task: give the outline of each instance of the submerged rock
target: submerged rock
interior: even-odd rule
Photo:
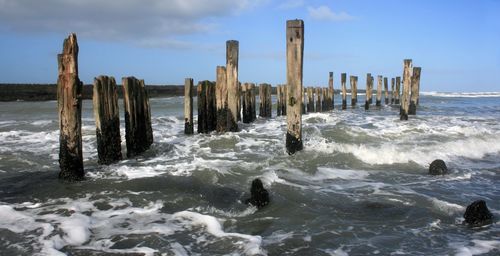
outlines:
[[[250,204],[255,206],[259,209],[269,204],[269,196],[268,191],[264,188],[261,180],[257,178],[252,181],[251,190],[251,198],[247,199],[245,202],[246,204]]]
[[[448,169],[444,161],[440,159],[437,159],[432,162],[429,167],[429,174],[432,175],[443,175],[448,173]]]
[[[463,217],[465,218],[464,224],[465,223],[474,226],[482,226],[491,222],[493,216],[487,207],[487,206],[484,200],[477,200],[472,203],[468,206],[467,207]]]

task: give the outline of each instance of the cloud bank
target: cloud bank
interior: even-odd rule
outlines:
[[[213,18],[236,15],[245,10],[250,9],[260,4],[266,0],[150,0],[146,1],[140,0],[127,0],[113,1],[91,0],[0,0],[0,30],[23,33],[62,33],[77,32],[79,36],[108,41],[120,40],[129,41],[147,47],[168,47],[179,48],[190,47],[189,43],[182,41],[178,37],[213,31],[218,25],[213,22]]]
[[[311,18],[315,20],[324,21],[347,21],[352,20],[355,18],[354,17],[345,12],[342,12],[338,13],[334,12],[327,6],[322,5],[316,8],[312,7],[308,7],[308,13]]]

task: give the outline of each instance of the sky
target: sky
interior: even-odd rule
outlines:
[[[335,87],[338,88],[341,73],[358,76],[361,87],[365,84],[366,73],[389,77],[402,76],[403,59],[413,59],[413,66],[422,66],[421,91],[471,92],[500,91],[500,0],[422,0],[416,1],[394,0],[160,0],[0,0],[0,83],[55,83],[57,79],[57,54],[62,51],[63,40],[72,32],[77,33],[79,48],[79,76],[84,83],[89,84],[99,75],[114,76],[118,82],[125,76],[135,76],[145,80],[146,84],[184,84],[184,78],[192,77],[195,81],[216,79],[216,66],[225,64],[225,41],[239,40],[239,78],[240,82],[270,83],[274,85],[286,82],[286,20],[303,19],[305,25],[303,86],[328,86],[328,72],[334,72]]]

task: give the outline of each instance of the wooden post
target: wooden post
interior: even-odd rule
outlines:
[[[302,20],[289,20],[287,23],[286,37],[287,47],[287,96],[286,104],[287,108],[287,123],[286,146],[288,154],[293,154],[303,149],[302,134],[302,124],[301,103],[302,99],[301,95],[303,86],[303,60],[304,38],[304,24]]]
[[[250,89],[251,107],[251,118],[252,122],[256,120],[256,102],[255,83],[251,83],[250,85]]]
[[[282,87],[281,85],[277,85],[276,93],[277,111],[277,116],[281,116],[282,115],[281,110],[282,109],[281,104],[282,104],[281,101],[281,93]]]
[[[259,85],[259,93],[260,103],[259,112],[259,116],[265,118],[271,118],[272,116],[272,111],[271,90],[271,85],[269,84],[265,84],[265,83]]]
[[[216,132],[223,133],[229,131],[228,122],[229,118],[228,117],[229,113],[228,106],[228,94],[227,79],[226,67],[222,66],[217,66],[216,69],[216,128]]]
[[[184,103],[184,108],[185,126],[184,133],[188,135],[192,134],[194,133],[193,114],[193,79],[191,78],[185,78]]]
[[[281,109],[282,115],[287,115],[287,87],[286,85],[282,85],[282,90],[281,99],[282,105],[281,103],[282,111]]]
[[[242,101],[243,119],[243,123],[248,123],[252,122],[251,117],[251,101],[250,84],[248,83],[243,83],[241,88],[242,96]]]
[[[378,78],[377,85],[377,91],[376,106],[381,106],[382,89],[382,76],[379,75],[377,78]]]
[[[93,93],[93,106],[96,128],[97,147],[98,155],[98,163],[107,165],[118,161],[122,159],[121,148],[120,126],[118,102],[118,95],[116,83],[114,77],[101,76],[94,78]]]
[[[329,72],[329,88],[328,86],[329,93],[329,97],[331,97],[329,104],[329,110],[335,109],[334,108],[334,87],[333,72]]]
[[[60,131],[59,140],[60,145],[59,150],[59,165],[60,167],[59,178],[71,181],[82,180],[84,176],[82,144],[81,119],[82,101],[81,96],[83,83],[79,80],[78,71],[78,53],[79,49],[76,34],[72,33],[64,40],[62,53],[57,55],[58,63],[57,96],[58,100],[59,127]]]
[[[206,80],[198,83],[197,89],[198,101],[198,133],[209,133],[212,131],[216,130],[217,124],[216,91],[216,87],[215,83]]]
[[[124,77],[122,80],[125,114],[125,118],[127,157],[133,157],[147,150],[153,142],[153,137],[151,123],[151,114],[149,105],[149,101],[145,87],[144,80],[139,80],[134,77]]]
[[[357,100],[357,76],[350,76],[351,95],[351,105],[352,107],[356,106]]]
[[[316,98],[316,112],[320,112],[322,111],[321,92],[321,88],[317,87],[315,88]]]
[[[411,86],[412,66],[412,60],[410,59],[405,59],[404,62],[403,84],[403,93],[401,97],[400,118],[402,120],[408,120],[408,113],[410,101]]]
[[[416,112],[419,98],[419,94],[420,78],[421,68],[419,67],[414,67],[412,76],[411,81],[411,96],[409,110],[408,114],[411,115],[416,115]]]
[[[370,88],[371,78],[371,74],[369,73],[367,73],[366,81],[365,98],[365,110],[368,110],[369,108],[371,96],[372,93]]]
[[[400,104],[400,97],[401,93],[400,89],[401,85],[401,77],[397,76],[399,77],[396,77],[396,88],[395,99],[395,103],[396,105]]]
[[[341,78],[342,96],[342,108],[344,111],[347,107],[347,97],[346,80],[346,73],[341,73]]]
[[[242,86],[241,82],[238,82],[237,103],[237,121],[242,121]]]
[[[308,101],[307,108],[307,112],[310,113],[314,112],[314,94],[312,86],[307,88]]]
[[[237,123],[240,110],[239,103],[240,94],[239,92],[238,69],[239,42],[234,40],[230,40],[226,42],[226,71],[227,77],[226,84],[228,92],[228,117],[227,124],[228,130],[234,132],[238,131],[238,125]]]
[[[396,93],[395,88],[395,78],[391,78],[391,104],[394,104],[395,102],[395,97]]]
[[[388,105],[389,103],[389,99],[388,84],[388,78],[386,77],[384,77],[384,91],[385,101],[385,105]]]

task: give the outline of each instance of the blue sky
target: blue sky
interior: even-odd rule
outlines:
[[[0,0],[0,83],[55,83],[57,79],[57,53],[61,51],[63,39],[71,32],[77,32],[80,49],[79,59],[80,79],[91,84],[94,77],[103,74],[114,76],[119,80],[124,76],[132,75],[146,80],[146,84],[182,84],[186,76],[196,80],[215,79],[216,65],[225,65],[225,41],[231,39],[238,40],[240,44],[239,77],[241,82],[255,82],[282,83],[286,80],[285,49],[285,28],[287,19],[303,19],[305,24],[304,86],[327,86],[328,72],[333,70],[337,89],[342,71],[359,77],[362,86],[367,73],[392,77],[402,74],[403,59],[412,58],[414,66],[422,66],[421,86],[423,91],[500,91],[500,0],[461,0],[447,1],[424,0],[414,1],[392,0],[313,0],[309,1],[301,0],[123,0],[119,1],[85,0]]]

